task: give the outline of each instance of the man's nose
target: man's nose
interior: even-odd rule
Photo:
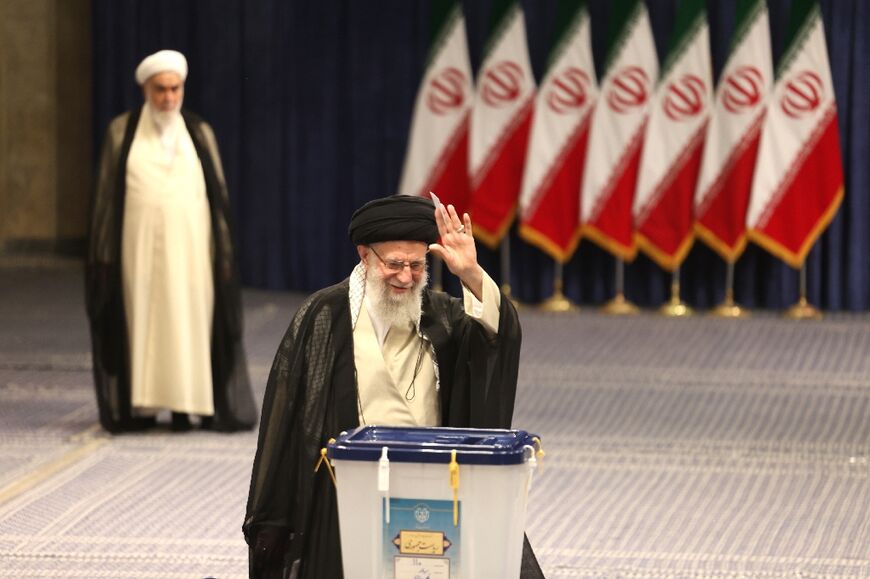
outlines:
[[[397,278],[402,284],[409,283],[414,279],[409,266],[405,265],[402,270],[397,273]]]

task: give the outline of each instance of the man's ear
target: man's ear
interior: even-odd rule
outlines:
[[[357,245],[356,247],[360,258],[363,263],[366,263],[369,249],[367,245]]]

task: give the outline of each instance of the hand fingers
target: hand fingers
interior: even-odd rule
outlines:
[[[439,233],[439,237],[443,238],[447,234],[449,230],[448,226],[446,222],[446,211],[444,210],[444,206],[439,204],[435,209],[435,215],[436,225]]]
[[[446,250],[440,244],[434,243],[428,246],[430,254],[443,260],[446,253]]]
[[[451,220],[446,206],[442,204],[440,206],[440,210],[442,217],[443,222],[446,229],[449,230],[451,225]]]
[[[465,228],[464,233],[472,237],[473,233],[472,228],[472,224],[470,216],[468,213],[463,213],[463,219]]]
[[[458,233],[472,235],[472,226],[470,217],[467,212],[463,214],[461,218],[455,208],[452,204],[447,205],[439,204],[435,211],[435,217],[439,235],[443,240],[447,234]]]
[[[448,207],[448,210],[450,219],[450,223],[454,231],[460,229],[462,225],[462,221],[461,221],[457,212],[454,206],[451,203]]]

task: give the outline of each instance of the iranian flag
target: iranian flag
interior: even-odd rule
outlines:
[[[777,67],[776,81],[763,125],[758,162],[754,176],[747,220],[749,238],[796,269],[802,267],[807,254],[815,241],[834,216],[843,198],[844,183],[838,130],[836,105],[820,9],[817,2],[810,0],[794,0],[786,48]]]
[[[521,184],[535,93],[535,83],[529,59],[523,13],[517,1],[497,0],[493,4],[493,24],[484,49],[484,54],[477,81],[477,96],[471,112],[470,147],[470,172],[472,180],[471,212],[474,222],[474,234],[488,246],[495,248],[508,229],[516,212]]]
[[[472,76],[463,15],[460,5],[454,0],[434,0],[433,5],[433,33],[424,75],[417,94],[405,162],[399,189],[399,194],[426,196],[433,190],[445,204],[453,204],[460,214],[469,210],[470,184],[468,173],[468,135],[470,110],[473,99]]]
[[[652,106],[641,163],[633,209],[638,247],[662,268],[672,272],[679,267],[691,247],[693,239],[693,202],[701,161],[712,96],[712,68],[709,44],[709,29],[706,16],[706,0],[683,0],[680,4],[673,32]]]
[[[594,110],[590,129],[588,157],[582,180],[581,219],[584,235],[622,260],[632,260],[636,253],[632,216],[632,208],[652,88],[658,76],[658,62],[647,10],[642,0],[615,0],[612,4],[606,63],[598,104]]]
[[[746,218],[766,102],[773,84],[773,71],[767,6],[765,0],[740,0],[737,9],[736,21],[729,54],[717,87],[715,102],[705,145],[698,185],[695,192],[695,233],[710,247],[729,263],[734,263],[744,250],[746,243]]]
[[[520,197],[520,235],[561,263],[568,261],[576,248],[580,237],[580,187],[585,159],[591,113],[597,93],[596,79],[591,48],[590,22],[585,0],[562,0],[558,7],[556,36],[549,56],[545,77],[536,97],[535,110]]]

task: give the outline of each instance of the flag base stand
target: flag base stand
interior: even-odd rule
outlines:
[[[558,313],[563,312],[574,312],[579,311],[579,307],[576,305],[563,294],[560,288],[557,288],[552,296],[541,303],[539,307],[542,311],[549,312],[554,312]]]
[[[673,296],[670,301],[660,307],[659,312],[661,315],[669,317],[688,317],[694,315],[693,309],[683,302],[682,302],[678,296]]]
[[[557,262],[554,278],[554,288],[553,295],[544,301],[539,305],[539,309],[546,312],[552,312],[556,313],[578,311],[579,307],[566,297],[563,292],[563,267],[561,263]]]
[[[672,301],[662,306],[659,310],[660,314],[667,317],[688,317],[694,315],[694,312],[691,307],[678,300],[676,302]]]
[[[745,318],[750,316],[749,310],[742,307],[734,302],[732,292],[729,290],[726,294],[724,301],[713,309],[709,315],[713,317],[726,318]]]
[[[798,320],[811,319],[822,319],[823,315],[819,310],[810,304],[808,302],[805,297],[801,297],[797,303],[786,310],[784,317],[788,319]]]
[[[630,301],[626,300],[622,292],[618,292],[616,296],[605,304],[601,309],[602,313],[610,315],[634,315],[639,313],[639,308]]]
[[[746,318],[751,316],[749,310],[744,308],[737,304],[732,302],[731,303],[723,302],[714,308],[709,314],[711,317],[726,318]]]
[[[725,298],[722,303],[709,312],[709,316],[723,318],[745,318],[750,316],[749,310],[743,308],[734,302],[734,296],[733,284],[734,276],[734,261],[728,261],[727,265]]]
[[[685,303],[681,301],[680,297],[679,266],[672,272],[671,293],[671,297],[669,301],[659,308],[659,313],[664,316],[671,317],[688,317],[693,315],[694,311]]]

